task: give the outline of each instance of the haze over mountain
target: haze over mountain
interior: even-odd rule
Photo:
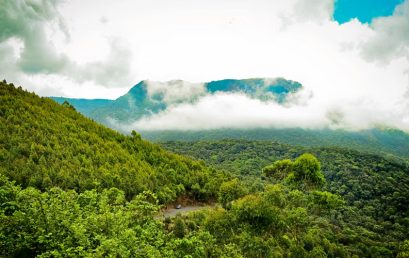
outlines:
[[[128,93],[113,101],[107,100],[72,99],[59,97],[51,97],[58,102],[62,103],[67,100],[82,113],[109,126],[123,131],[127,131],[131,127],[140,120],[148,119],[171,111],[175,108],[188,105],[195,105],[204,99],[216,97],[237,97],[246,98],[263,103],[275,103],[275,105],[291,105],[291,102],[297,101],[299,96],[295,94],[302,90],[302,85],[297,82],[280,78],[273,79],[269,78],[255,78],[253,79],[237,80],[229,79],[204,83],[192,83],[181,80],[175,80],[166,82],[142,81],[131,88]],[[196,114],[199,119],[201,114]]]
[[[67,101],[83,114],[112,128],[128,134],[134,129],[139,131],[146,138],[155,141],[201,140],[240,139],[263,140],[275,140],[283,143],[306,146],[338,146],[365,151],[395,155],[403,157],[409,157],[409,134],[395,128],[388,127],[387,119],[384,124],[367,125],[361,128],[358,124],[345,120],[347,115],[353,115],[354,112],[345,114],[337,110],[328,111],[323,118],[311,119],[318,115],[308,108],[308,102],[313,96],[298,82],[282,79],[254,78],[256,79],[214,81],[207,83],[191,83],[180,80],[165,82],[142,81],[136,85],[126,94],[115,100],[97,100],[75,99],[52,97],[59,103]],[[284,110],[289,117],[283,117],[275,113],[277,109]]]

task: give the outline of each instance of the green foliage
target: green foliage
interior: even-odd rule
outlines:
[[[226,175],[206,167],[202,163],[165,151],[158,146],[142,140],[139,134],[133,131],[131,136],[126,136],[100,125],[76,112],[72,105],[67,102],[60,105],[47,98],[40,98],[33,94],[14,87],[8,84],[0,83],[0,150],[1,173],[25,187],[31,186],[43,190],[59,187],[63,189],[73,189],[79,192],[95,189],[99,191],[109,188],[115,187],[125,192],[125,196],[129,201],[134,196],[147,190],[155,192],[161,203],[173,201],[179,196],[184,195],[193,199],[206,200],[212,198],[217,198],[218,190]]]
[[[101,193],[91,190],[79,194],[72,190],[64,191],[58,188],[52,188],[45,193],[33,188],[22,189],[2,176],[0,184],[1,201],[0,214],[0,256],[7,257],[36,256],[46,257],[65,256],[115,256],[128,257],[143,256],[152,248],[156,248],[155,243],[150,241],[149,235],[154,233],[158,240],[165,237],[160,223],[152,217],[160,209],[152,193],[142,193],[129,202],[125,200],[124,192],[114,188],[106,189]],[[134,245],[139,242],[139,246]]]
[[[270,177],[274,178],[279,181],[285,178],[289,173],[293,171],[293,163],[290,159],[287,159],[283,160],[275,161],[273,165],[269,165],[263,168],[262,172],[266,177]]]
[[[312,194],[312,202],[313,206],[317,207],[320,209],[328,209],[326,210],[338,208],[345,204],[345,201],[338,195],[336,195],[326,191],[322,192],[323,191],[314,191]]]
[[[232,201],[241,197],[247,194],[247,189],[243,186],[242,185],[237,178],[236,178],[232,180],[221,184],[218,197],[218,201],[222,204],[224,208],[227,208],[231,202]]]
[[[344,250],[337,249],[341,254],[336,256],[345,256],[345,252],[360,257],[391,257],[396,256],[399,248],[405,240],[409,239],[409,169],[408,162],[399,158],[391,157],[385,157],[346,149],[334,148],[306,148],[265,141],[223,140],[224,141],[194,142],[168,142],[161,144],[168,149],[203,160],[218,169],[230,171],[240,178],[242,183],[248,185],[258,182],[263,186],[252,192],[264,191],[268,192],[269,184],[280,182],[289,172],[294,178],[286,181],[295,181],[295,169],[289,169],[294,162],[290,162],[304,153],[310,153],[319,159],[326,184],[320,189],[301,184],[290,185],[287,198],[279,198],[276,203],[285,203],[284,207],[303,207],[319,217],[329,219],[329,224],[335,226],[336,235],[331,238],[348,247]],[[319,171],[319,164],[313,159],[299,160],[299,175],[305,176],[314,171]],[[328,222],[317,226],[324,228],[328,226]],[[296,253],[300,250],[294,247],[293,251]],[[320,182],[322,176],[315,177]],[[328,249],[333,247],[325,247],[324,252]],[[223,232],[230,232],[226,228]]]
[[[305,153],[296,159],[292,166],[292,170],[295,172],[291,172],[286,178],[287,182],[296,186],[304,190],[309,190],[322,187],[325,183],[325,179],[323,174],[321,171],[321,165],[317,158],[311,154]]]
[[[305,153],[300,156],[293,162],[289,159],[286,159],[277,161],[272,165],[267,166],[263,168],[262,172],[265,177],[274,179],[275,182],[278,182],[284,179],[288,184],[300,189],[305,190],[311,190],[315,188],[321,188],[325,183],[325,179],[323,174],[321,171],[321,164],[313,154]]]
[[[408,258],[409,256],[409,240],[405,240],[402,244],[399,249],[399,254],[398,252],[397,258]]]
[[[282,128],[284,129],[274,128],[236,129],[227,129],[223,128],[221,129],[190,131],[184,131],[182,138],[180,131],[158,130],[140,132],[146,139],[158,142],[174,141],[193,142],[219,142],[226,139],[258,141],[264,141],[268,143],[276,145],[276,142],[297,146],[302,146],[307,148],[322,147],[336,147],[347,148],[359,151],[369,152],[384,156],[397,156],[405,158],[409,158],[409,133],[400,130],[388,128],[376,128],[358,131],[325,129]]]
[[[223,253],[228,246],[235,247],[235,257],[313,257],[320,255],[331,257],[350,257],[354,252],[338,242],[335,232],[338,227],[331,223],[331,218],[324,214],[320,215],[314,206],[312,193],[297,191],[292,191],[284,185],[277,184],[267,186],[265,191],[245,196],[237,200],[233,201],[231,209],[227,210],[218,208],[201,212],[204,218],[196,214],[184,218],[186,222],[194,221],[198,228],[209,232],[215,239]],[[335,211],[341,207],[328,207],[328,211]],[[297,199],[301,199],[300,203]]]
[[[185,236],[186,232],[186,226],[183,220],[178,216],[177,216],[174,222],[174,227],[173,231],[174,235],[178,238],[183,238]]]

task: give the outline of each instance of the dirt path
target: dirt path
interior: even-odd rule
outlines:
[[[188,213],[192,211],[202,210],[203,209],[215,207],[210,205],[202,206],[196,206],[192,205],[194,206],[188,206],[182,207],[179,209],[174,208],[168,209],[163,211],[161,215],[157,216],[159,217],[166,218],[170,218],[174,217],[178,214],[180,213],[182,215]]]

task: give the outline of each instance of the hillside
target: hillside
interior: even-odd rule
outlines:
[[[214,171],[207,168],[200,163],[184,157],[167,152],[155,145],[141,139],[137,132],[130,136],[126,136],[98,124],[80,114],[70,105],[60,105],[47,98],[41,98],[32,93],[26,92],[20,88],[16,89],[11,85],[1,83],[0,95],[0,151],[1,173],[24,187],[32,186],[42,190],[57,186],[63,189],[73,189],[80,192],[92,189],[102,190],[107,188],[114,187],[124,191],[128,199],[145,190],[154,191],[158,196],[161,203],[174,200],[177,196],[186,195],[199,199],[207,199],[215,196],[223,177]]]
[[[297,128],[277,129],[272,128],[240,130],[238,129],[224,129],[197,131],[142,131],[140,132],[144,138],[157,142],[170,141],[208,141],[228,139],[260,140],[275,141],[285,144],[309,147],[340,147],[353,149],[361,151],[384,155],[393,155],[406,158],[409,158],[409,134],[397,129],[386,129],[376,128],[358,131],[335,130],[327,129],[318,130]]]
[[[262,172],[263,168],[280,160],[287,159],[293,159],[305,152],[314,154],[322,163],[322,171],[327,180],[326,191],[338,194],[344,198],[349,206],[340,214],[333,217],[342,216],[342,224],[350,230],[348,238],[354,241],[361,241],[357,234],[364,234],[369,237],[370,241],[377,241],[381,239],[386,242],[392,239],[399,239],[403,240],[409,238],[409,161],[397,158],[387,158],[380,156],[348,149],[336,148],[309,148],[293,146],[269,141],[223,140],[215,141],[178,142],[174,141],[164,142],[160,145],[169,150],[203,160],[218,169],[229,171],[242,178],[251,190],[260,188],[266,182],[260,178],[268,179]]]

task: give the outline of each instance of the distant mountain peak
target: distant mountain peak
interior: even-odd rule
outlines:
[[[271,101],[280,104],[285,104],[289,96],[301,90],[303,86],[298,82],[279,77],[277,78],[260,78],[238,79],[226,79],[207,82],[191,82],[179,79],[166,81],[142,80],[135,85],[124,95],[113,101],[109,101],[104,105],[98,105],[95,109],[91,110],[87,109],[84,113],[92,118],[112,127],[112,121],[117,121],[120,123],[127,123],[135,121],[143,117],[154,115],[165,110],[169,107],[186,103],[193,103],[203,97],[220,93],[231,94],[243,94],[251,98],[263,101]],[[68,101],[81,112],[84,108],[80,100],[76,100],[71,103],[70,99],[63,99]],[[87,105],[93,105],[87,99]],[[60,99],[54,98],[59,103]]]

